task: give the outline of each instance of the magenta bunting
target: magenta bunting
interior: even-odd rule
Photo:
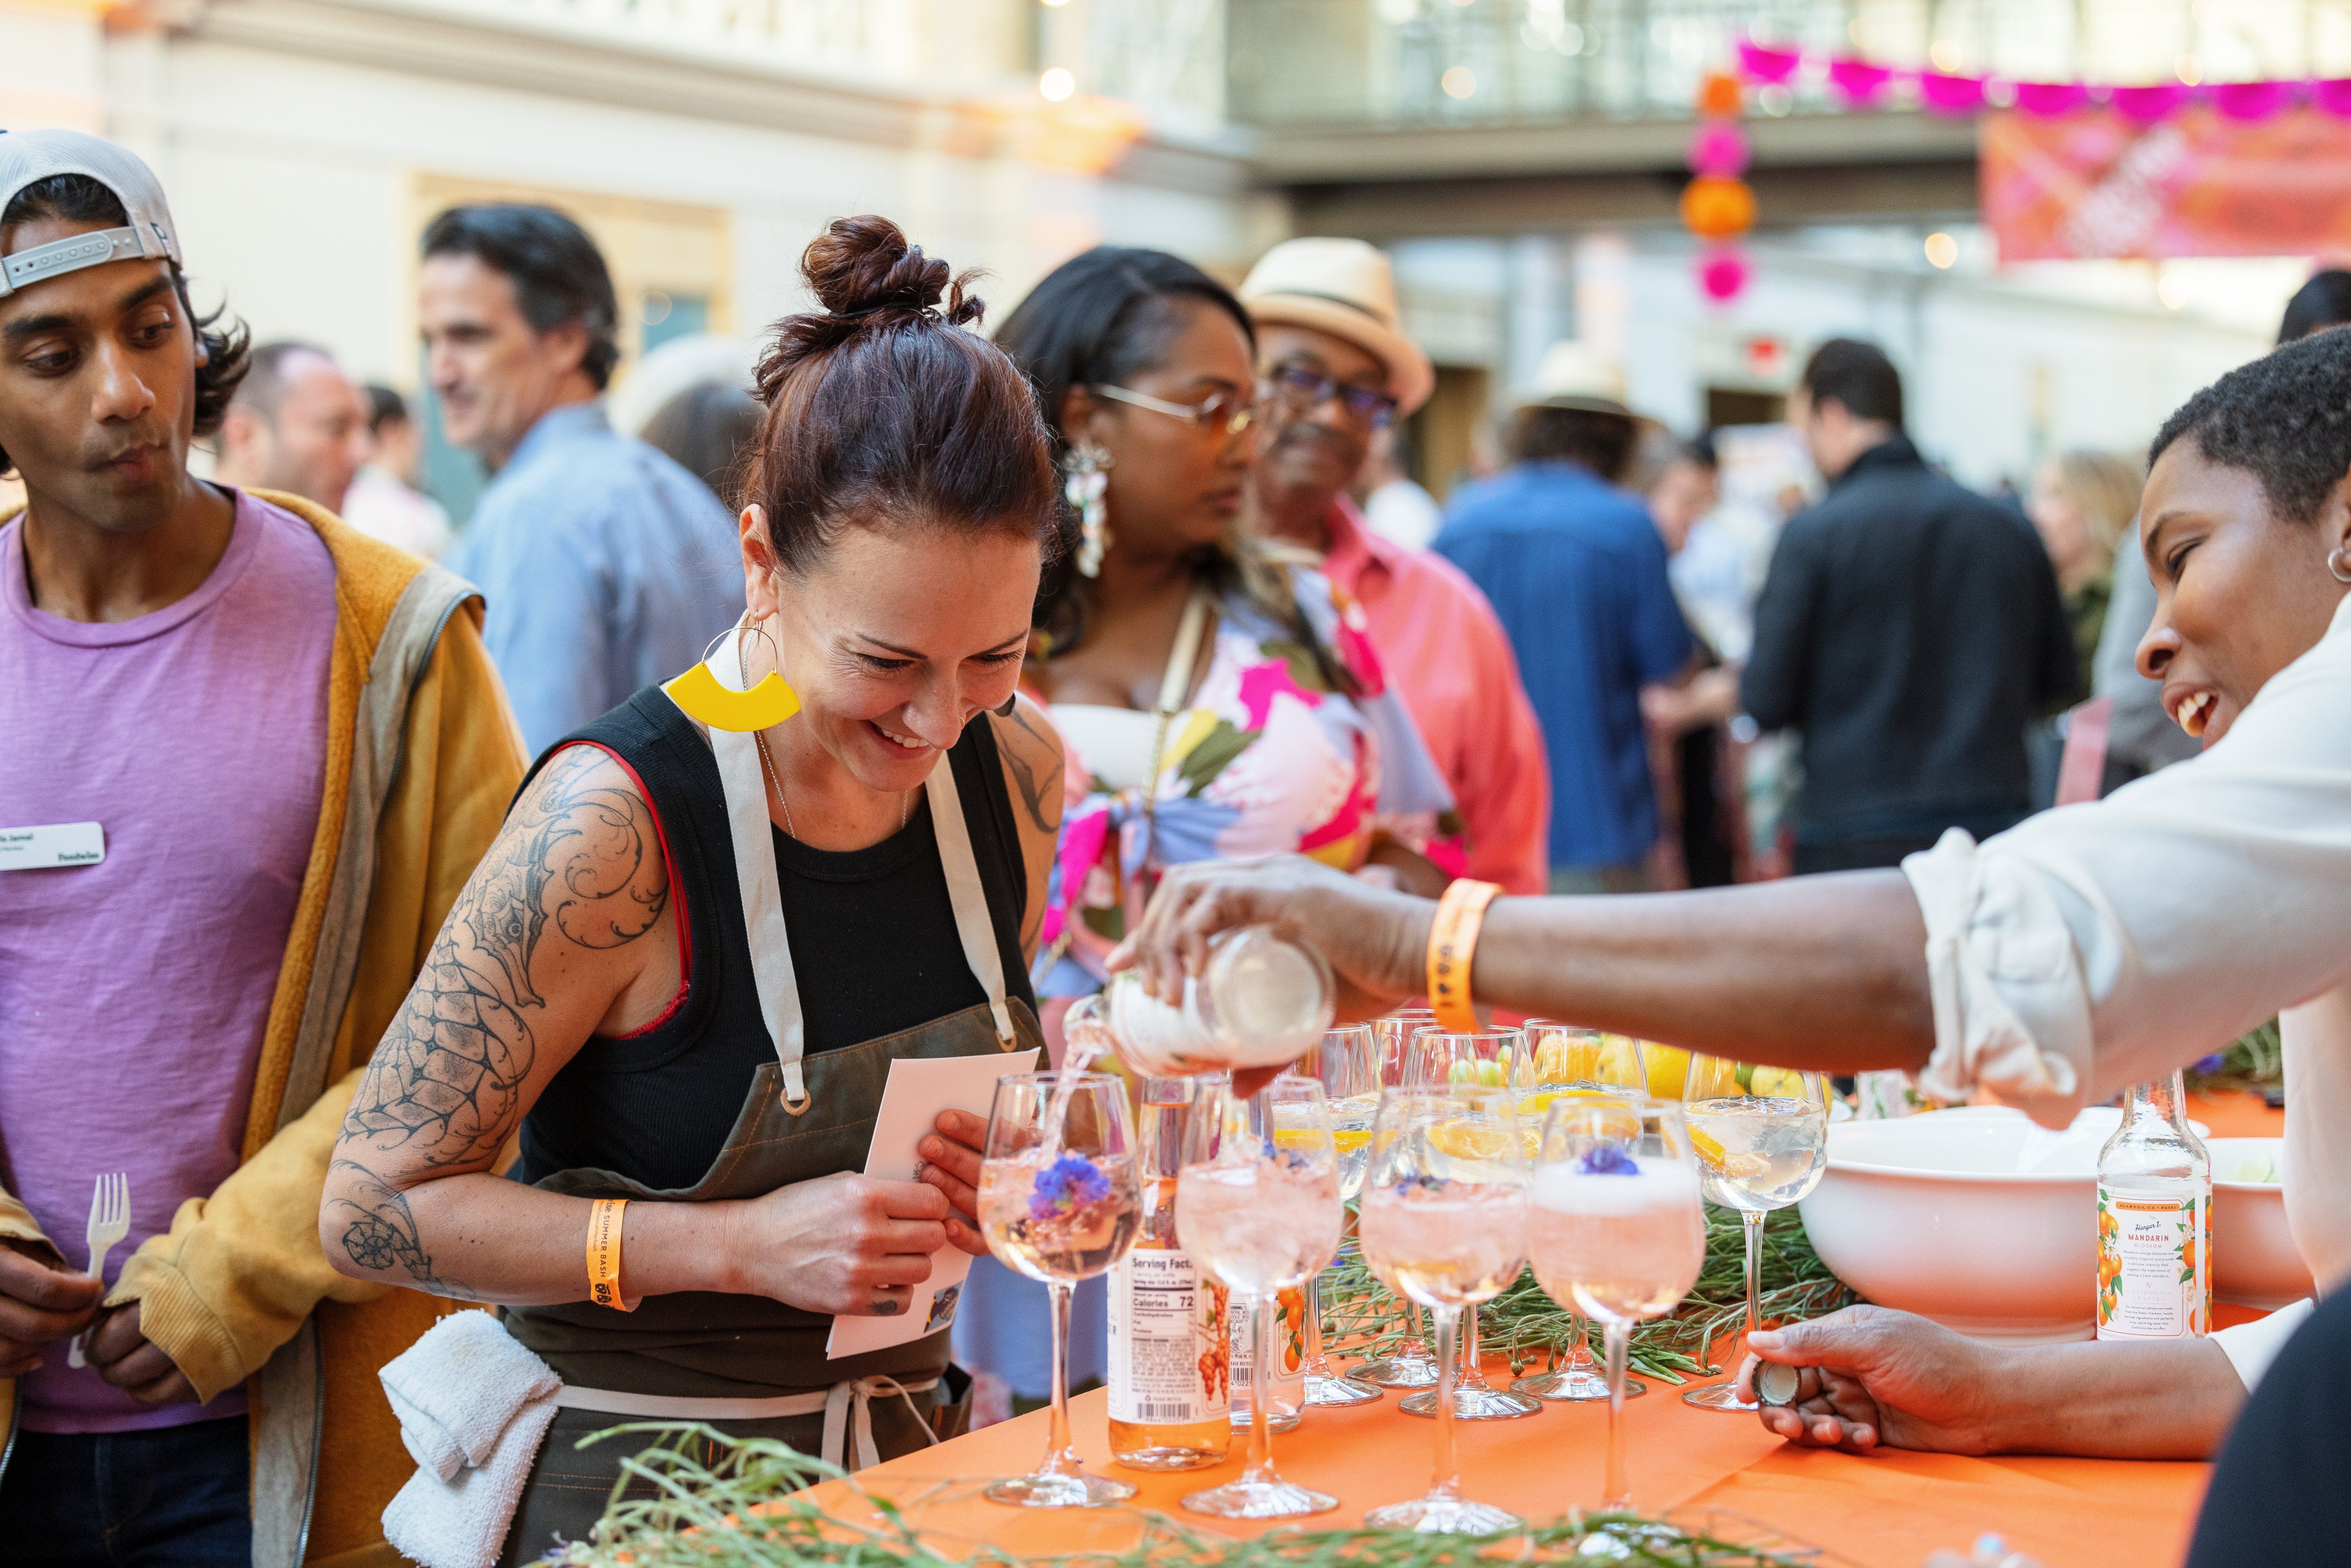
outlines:
[[[2110,86],[2079,81],[2030,81],[1894,68],[1846,55],[1816,55],[1746,39],[1738,44],[1739,72],[1748,82],[1782,85],[1806,72],[1808,61],[1846,104],[1860,108],[1879,107],[1899,89],[1916,90],[1918,103],[1929,112],[1956,117],[1980,113],[1990,102],[2011,100],[2026,115],[2043,118],[2064,117],[2092,104],[2106,104],[2132,124],[2148,127],[2202,102],[2228,120],[2250,124],[2268,120],[2305,101],[2330,114],[2351,119],[2351,78],[2304,81],[2286,78],[2198,85],[2174,81]]]

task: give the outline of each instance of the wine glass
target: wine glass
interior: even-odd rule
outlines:
[[[1271,1465],[1270,1423],[1277,1298],[1320,1270],[1336,1252],[1343,1219],[1338,1169],[1323,1087],[1318,1081],[1285,1074],[1253,1097],[1236,1097],[1223,1074],[1205,1079],[1197,1091],[1177,1184],[1176,1225],[1183,1248],[1235,1295],[1249,1301],[1253,1329],[1251,1442],[1244,1472],[1237,1480],[1184,1496],[1181,1506],[1192,1511],[1228,1519],[1287,1518],[1335,1510],[1336,1498],[1283,1480]]]
[[[1685,1298],[1704,1266],[1705,1229],[1698,1171],[1681,1105],[1630,1094],[1623,1098],[1562,1098],[1547,1112],[1531,1180],[1528,1245],[1537,1280],[1554,1301],[1599,1320],[1604,1326],[1610,1416],[1603,1510],[1618,1511],[1631,1506],[1625,1468],[1622,1409],[1632,1324],[1669,1312]]]
[[[1426,1389],[1436,1385],[1437,1368],[1420,1328],[1420,1311],[1406,1300],[1402,1303],[1406,1336],[1390,1355],[1358,1364],[1351,1375],[1354,1380],[1396,1389]],[[1422,1030],[1436,1028],[1437,1020],[1433,1009],[1406,1007],[1371,1021],[1378,1053],[1378,1087],[1384,1088],[1405,1086],[1409,1041]]]
[[[1625,1036],[1607,1034],[1545,1019],[1530,1018],[1524,1022],[1531,1091],[1519,1102],[1520,1114],[1529,1124],[1540,1125],[1550,1106],[1564,1097],[1601,1094],[1645,1096],[1650,1092],[1639,1042]],[[1560,1301],[1571,1316],[1569,1363],[1563,1369],[1519,1378],[1509,1385],[1513,1394],[1556,1401],[1594,1401],[1611,1398],[1611,1388],[1590,1354],[1588,1322],[1571,1300]],[[1624,1385],[1623,1397],[1646,1396],[1647,1384],[1629,1378]]]
[[[1365,1525],[1426,1531],[1488,1532],[1512,1528],[1523,1522],[1502,1509],[1468,1500],[1461,1494],[1455,1455],[1454,1355],[1462,1313],[1496,1296],[1518,1279],[1526,1255],[1527,1151],[1510,1091],[1491,1087],[1456,1084],[1384,1091],[1374,1125],[1372,1159],[1360,1212],[1360,1239],[1367,1263],[1386,1287],[1429,1309],[1437,1322],[1438,1383],[1433,1403],[1437,1428],[1434,1479],[1427,1494],[1413,1501],[1385,1506],[1365,1513]]]
[[[1524,1032],[1513,1027],[1452,1032],[1430,1027],[1416,1033],[1407,1047],[1406,1082],[1416,1086],[1473,1085],[1508,1090],[1514,1108],[1523,1117],[1523,1092],[1529,1086],[1530,1063]],[[1467,1314],[1462,1340],[1462,1361],[1455,1381],[1455,1416],[1461,1420],[1522,1419],[1541,1412],[1541,1400],[1521,1393],[1494,1388],[1483,1376],[1477,1313]],[[1435,1415],[1437,1394],[1426,1390],[1399,1401],[1398,1410],[1416,1416]],[[1540,1122],[1538,1117],[1520,1124],[1532,1154],[1531,1137]]]
[[[1760,1257],[1765,1216],[1771,1211],[1792,1205],[1812,1191],[1824,1173],[1828,1091],[1823,1074],[1692,1054],[1681,1095],[1704,1193],[1708,1200],[1739,1210],[1744,1223],[1747,1334],[1758,1331]],[[1757,1404],[1740,1398],[1732,1380],[1685,1391],[1684,1401],[1703,1409],[1752,1413]]]
[[[1047,1454],[1036,1473],[991,1484],[984,1494],[992,1501],[1017,1507],[1099,1507],[1132,1498],[1135,1486],[1084,1472],[1071,1442],[1069,1426],[1066,1353],[1071,1300],[1075,1281],[1106,1272],[1133,1245],[1140,1220],[1134,1136],[1123,1080],[1103,1073],[1042,1072],[999,1077],[986,1136],[979,1197],[982,1233],[998,1260],[1049,1288],[1052,1340],[1052,1410]]]
[[[1338,1163],[1340,1197],[1343,1204],[1360,1196],[1368,1162],[1372,1126],[1379,1096],[1378,1042],[1369,1024],[1335,1027],[1297,1064],[1297,1073],[1322,1082]],[[1307,1281],[1305,1302],[1306,1322],[1305,1403],[1310,1406],[1355,1406],[1378,1400],[1381,1390],[1370,1383],[1340,1375],[1329,1365],[1323,1339],[1319,1270]],[[1292,1121],[1284,1119],[1276,1135],[1286,1146],[1292,1134]]]

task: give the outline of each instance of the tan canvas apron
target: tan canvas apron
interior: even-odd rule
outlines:
[[[947,1328],[902,1346],[830,1362],[824,1355],[831,1318],[759,1297],[687,1293],[646,1298],[630,1314],[582,1303],[505,1309],[507,1326],[565,1380],[559,1408],[508,1532],[503,1563],[525,1563],[550,1549],[554,1536],[583,1541],[605,1507],[623,1458],[644,1446],[635,1435],[578,1449],[579,1438],[634,1419],[705,1420],[731,1436],[774,1437],[852,1469],[935,1442],[945,1415],[940,1379],[950,1359]],[[804,1059],[802,1014],[785,925],[761,768],[751,735],[707,730],[722,780],[757,988],[778,1061],[760,1066],[729,1136],[709,1170],[689,1189],[655,1190],[606,1170],[573,1169],[551,1173],[535,1185],[573,1196],[684,1202],[750,1198],[823,1176],[862,1169],[892,1060],[987,1054],[1043,1044],[1029,1006],[1007,994],[1002,966],[950,762],[943,753],[925,787],[960,943],[988,1001],[901,1032]],[[743,684],[731,638],[711,663],[728,686]]]

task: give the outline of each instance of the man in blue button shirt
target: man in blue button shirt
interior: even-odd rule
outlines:
[[[574,221],[548,207],[497,203],[445,211],[424,232],[419,321],[447,439],[481,455],[496,476],[446,563],[483,589],[487,607],[484,635],[529,748],[536,753],[648,685],[683,672],[742,612],[743,588],[736,522],[703,482],[649,444],[611,430],[601,398],[617,360],[615,293],[601,254]]]
[[[1644,685],[1672,681],[1685,671],[1695,647],[1671,589],[1666,551],[1641,500],[1615,486],[1632,451],[1635,422],[1623,399],[1622,371],[1583,344],[1556,344],[1543,359],[1533,400],[1515,412],[1505,441],[1513,465],[1497,478],[1463,489],[1432,547],[1464,570],[1488,597],[1513,643],[1529,695],[1544,731],[1552,779],[1550,860],[1553,893],[1631,891],[1646,885],[1646,859],[1658,834],[1658,815],[1638,694]]]

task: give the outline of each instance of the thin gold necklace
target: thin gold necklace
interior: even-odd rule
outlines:
[[[754,731],[755,743],[783,811],[788,834],[798,841],[799,836],[793,823],[788,799],[781,786],[779,775],[774,764],[766,741],[764,731]],[[911,790],[901,794],[902,813],[901,832],[909,825],[911,818]]]

